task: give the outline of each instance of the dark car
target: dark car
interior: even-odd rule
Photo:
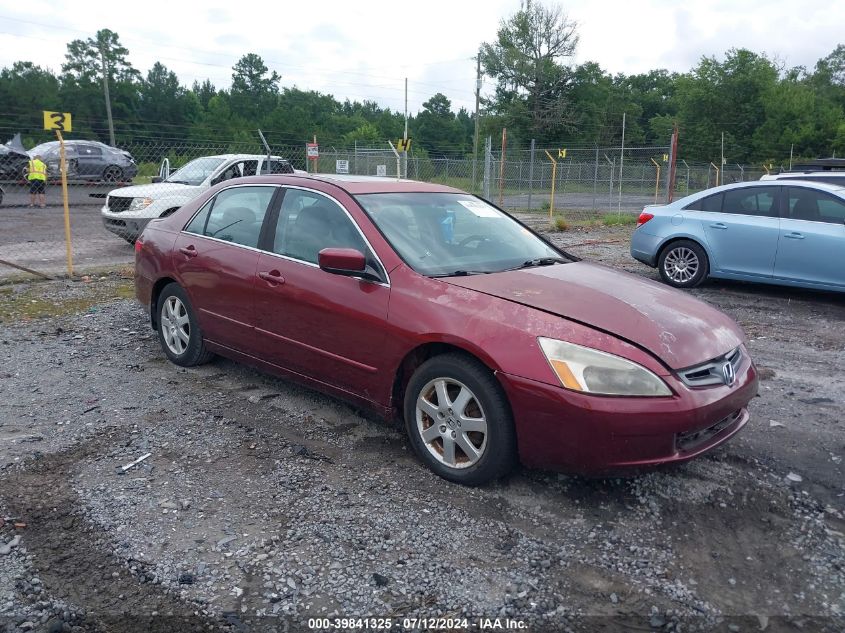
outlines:
[[[69,140],[65,142],[66,160],[69,166],[68,177],[79,180],[102,181],[114,183],[131,181],[138,172],[138,168],[133,158],[129,152],[95,141]],[[43,161],[47,164],[50,179],[59,177],[59,141],[50,141],[39,145],[28,151],[30,156],[40,155]]]
[[[23,146],[20,139],[20,134],[16,134],[14,138],[10,139],[6,144],[0,146],[0,178],[11,180],[20,180],[25,178],[30,158]]]
[[[207,362],[214,352],[295,380],[403,421],[412,447],[434,472],[452,481],[474,485],[506,474],[517,459],[529,466],[602,474],[688,460],[726,441],[748,422],[747,404],[757,392],[757,375],[739,327],[721,312],[672,288],[569,256],[507,214],[477,197],[443,185],[358,177],[257,176],[222,182],[163,219],[152,220],[136,242],[136,289],[169,360],[184,367]]]

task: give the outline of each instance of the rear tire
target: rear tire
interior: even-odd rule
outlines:
[[[123,173],[122,169],[116,166],[107,166],[103,173],[103,180],[106,182],[118,182],[122,181],[123,177]]]
[[[411,445],[419,457],[433,472],[447,480],[466,485],[483,484],[509,474],[516,462],[516,438],[511,410],[504,392],[489,369],[473,358],[459,354],[445,354],[431,358],[418,367],[410,379],[405,393],[404,408],[405,425]]]
[[[661,251],[658,261],[658,269],[662,279],[666,284],[678,288],[690,288],[700,285],[706,278],[709,271],[709,264],[707,256],[703,248],[695,242],[690,240],[679,240],[669,244]]]
[[[184,289],[176,283],[169,283],[161,292],[157,300],[158,330],[159,340],[163,350],[170,361],[179,366],[188,367],[207,363],[214,355],[206,349],[195,313]]]

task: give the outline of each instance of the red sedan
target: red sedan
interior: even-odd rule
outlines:
[[[505,213],[478,197],[442,185],[360,177],[259,176],[224,182],[165,218],[152,221],[136,244],[136,288],[170,361],[185,366],[200,364],[218,354],[250,364],[370,408],[389,418],[402,418],[415,453],[436,473],[457,483],[478,484],[506,474],[517,460],[528,466],[601,474],[688,460],[728,440],[748,422],[747,404],[757,392],[757,375],[739,327],[729,317],[680,291],[568,255]]]

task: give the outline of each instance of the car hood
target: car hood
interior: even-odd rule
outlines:
[[[119,188],[109,192],[109,196],[120,197],[147,197],[155,199],[160,199],[172,197],[192,198],[200,194],[206,188],[202,187],[173,183],[153,183],[144,185],[136,185]]]
[[[672,369],[687,368],[731,351],[744,341],[744,336],[738,325],[725,314],[684,293],[661,284],[599,265],[583,262],[575,262],[506,272],[444,279],[450,284],[473,290],[558,315],[607,332],[648,350]]]

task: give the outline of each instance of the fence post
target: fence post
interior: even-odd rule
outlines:
[[[531,211],[532,207],[533,183],[534,158],[535,146],[535,139],[532,139],[530,145],[529,168],[529,181],[528,204],[528,210]]]
[[[604,157],[611,166],[609,181],[609,211],[612,212],[613,208],[613,179],[615,171],[615,155],[612,161],[605,153]]]
[[[599,149],[596,145],[595,156],[594,174],[593,191],[592,205],[591,212],[596,210],[597,184],[598,177],[599,155]]]
[[[546,149],[545,152],[552,164],[552,179],[550,199],[549,220],[550,227],[554,221],[553,220],[555,189],[556,172],[557,162]]]
[[[492,161],[492,137],[489,135],[485,141],[485,157],[483,181],[483,196],[486,200],[490,200],[490,184]]]

